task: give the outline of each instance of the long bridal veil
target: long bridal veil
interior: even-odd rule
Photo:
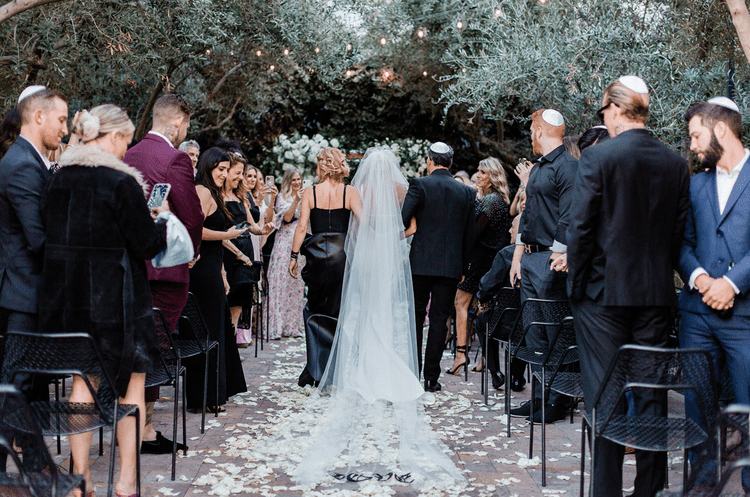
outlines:
[[[431,430],[421,400],[424,393],[418,378],[413,295],[407,243],[405,239],[400,208],[408,186],[398,167],[398,160],[389,148],[370,148],[363,158],[352,183],[362,200],[362,210],[359,220],[352,216],[345,246],[347,259],[338,324],[329,361],[318,388],[307,409],[315,414],[304,418],[317,420],[307,433],[311,443],[291,477],[300,484],[319,483],[331,476],[352,481],[367,479],[402,481],[420,489],[439,488],[464,483],[464,478],[447,455],[445,447]]]

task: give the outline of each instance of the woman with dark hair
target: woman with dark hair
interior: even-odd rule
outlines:
[[[209,405],[209,411],[223,410],[220,406],[226,403],[228,398],[247,389],[231,325],[227,317],[228,311],[226,295],[228,288],[223,263],[223,249],[222,242],[238,238],[245,230],[233,227],[225,231],[231,217],[223,198],[222,192],[231,160],[225,151],[215,147],[203,152],[198,163],[196,188],[205,218],[203,228],[200,257],[190,271],[189,289],[194,295],[208,329],[210,339],[219,342],[219,376],[218,405]],[[188,408],[195,410],[202,408],[203,394],[204,365],[202,361],[196,361],[187,367],[186,391]],[[208,402],[216,402],[216,358],[214,354],[209,354]]]
[[[581,152],[586,148],[587,148],[610,138],[607,127],[603,125],[598,125],[583,133],[580,137],[577,143],[578,147]]]
[[[21,118],[15,107],[8,112],[0,125],[0,160],[4,155],[19,135],[21,127]]]

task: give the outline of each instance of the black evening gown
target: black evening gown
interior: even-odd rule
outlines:
[[[201,244],[199,259],[190,271],[189,289],[194,295],[208,329],[210,340],[219,342],[219,405],[225,404],[228,398],[238,393],[245,392],[247,388],[229,316],[221,270],[224,250],[220,241],[211,241],[203,240]],[[203,400],[203,389],[204,367],[203,360],[190,360],[187,365],[186,391],[187,397],[187,407],[193,409],[201,409]],[[212,406],[216,401],[216,351],[210,351],[209,356],[207,405]],[[217,231],[224,231],[226,226],[225,216],[218,207],[215,212],[206,217],[203,227]]]
[[[260,276],[260,266],[250,267],[237,259],[236,255],[224,247],[224,266],[230,286],[230,291],[227,297],[228,305],[232,307],[246,307],[253,304],[253,289]],[[246,231],[241,237],[231,240],[233,244],[252,261],[256,261],[250,233]],[[232,217],[231,224],[236,225],[247,220],[247,212],[244,205],[237,201],[227,201],[226,206]]]
[[[350,211],[345,208],[346,189],[344,192],[342,209],[318,209],[315,188],[313,185],[314,207],[310,213],[310,222],[312,234],[304,243],[300,253],[306,257],[306,263],[301,272],[302,277],[308,287],[307,303],[303,312],[304,317],[307,351],[307,365],[300,378],[300,384],[305,383],[305,378],[312,377],[315,381],[319,381],[325,369],[330,352],[336,325],[310,327],[307,320],[311,315],[318,314],[338,318],[346,259],[344,244],[349,225]]]

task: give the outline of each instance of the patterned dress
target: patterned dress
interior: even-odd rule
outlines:
[[[298,204],[292,223],[283,222],[284,214],[292,205],[292,201],[279,194],[275,206],[277,231],[275,241],[268,268],[268,283],[269,335],[270,339],[278,339],[282,337],[299,337],[303,336],[304,323],[303,318],[304,294],[304,281],[300,278],[295,279],[290,276],[288,270],[293,239],[298,222],[300,211],[300,204]],[[304,257],[300,255],[298,261],[299,265],[298,274],[304,266]]]

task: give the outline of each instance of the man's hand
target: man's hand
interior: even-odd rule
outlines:
[[[694,284],[696,288],[701,294],[705,294],[705,293],[709,288],[714,280],[714,278],[712,278],[707,274],[703,273],[705,274],[701,274],[695,279]]]
[[[511,286],[515,287],[516,283],[521,281],[521,260],[523,253],[524,245],[516,245],[510,271],[510,280]]]
[[[553,253],[551,257],[552,263],[551,261],[550,269],[555,271],[559,271],[568,272],[567,257],[567,253],[563,254],[557,254]]]
[[[529,161],[522,162],[524,163],[519,163],[515,169],[515,173],[516,175],[524,186],[527,185],[530,172],[534,165]]]
[[[196,257],[188,263],[189,268],[191,269],[197,262],[200,258],[200,255],[199,255]]]
[[[703,302],[710,306],[712,309],[719,310],[725,310],[733,307],[735,294],[734,290],[726,280],[722,278],[718,278],[713,280],[709,288],[703,294]]]

